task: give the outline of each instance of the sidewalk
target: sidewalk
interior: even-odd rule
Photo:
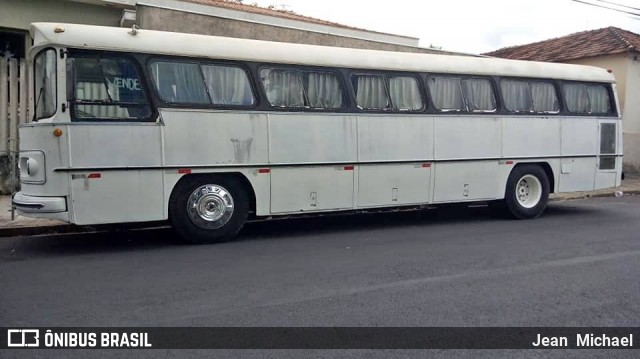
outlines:
[[[55,220],[41,219],[30,218],[18,215],[16,210],[14,220],[12,220],[11,209],[11,196],[7,195],[0,195],[0,237],[7,237],[21,235],[28,235],[52,233],[57,233],[66,229],[71,230],[73,226],[67,223]]]
[[[6,237],[22,235],[39,235],[51,233],[65,233],[84,232],[91,231],[94,227],[86,226],[77,226],[55,220],[37,219],[21,216],[15,213],[15,218],[12,222],[11,215],[11,196],[0,196],[0,237]],[[594,191],[576,192],[557,194],[552,194],[549,201],[558,201],[569,200],[593,197],[603,197],[614,196],[616,191],[620,191],[627,195],[632,194],[640,194],[640,176],[629,176],[628,174],[620,187]]]

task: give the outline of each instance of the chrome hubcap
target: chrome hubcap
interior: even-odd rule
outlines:
[[[527,174],[520,179],[517,183],[516,188],[516,193],[517,199],[520,205],[526,208],[532,208],[536,206],[540,201],[542,193],[542,187],[541,183],[538,178],[532,175]]]
[[[223,187],[211,184],[207,184],[199,187],[193,191],[188,200],[187,205],[187,212],[192,222],[199,227],[205,229],[216,229],[225,225],[230,219],[234,210],[234,203],[231,194]]]

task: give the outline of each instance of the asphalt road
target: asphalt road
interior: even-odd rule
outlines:
[[[540,219],[525,221],[493,219],[486,208],[453,207],[405,213],[349,215],[248,224],[236,242],[200,246],[179,244],[171,230],[136,231],[42,237],[0,238],[0,326],[422,326],[640,326],[640,196],[618,198],[602,198],[552,203]],[[536,352],[543,357],[625,356],[635,352],[592,352],[562,353]],[[348,356],[408,357],[416,351],[376,353],[353,351]],[[480,356],[496,358],[497,354],[483,351]],[[314,353],[323,358],[327,353],[303,352],[302,356]],[[514,352],[502,351],[501,356],[513,357]],[[431,355],[452,354],[432,350]],[[269,357],[286,357],[271,351]]]

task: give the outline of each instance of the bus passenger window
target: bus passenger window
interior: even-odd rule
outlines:
[[[136,66],[130,60],[119,58],[89,57],[74,57],[69,59],[70,63],[69,71],[73,71],[72,79],[74,79],[73,97],[70,101],[72,105],[72,112],[74,120],[95,120],[100,119],[123,120],[131,119],[136,120],[148,119],[151,112]]]
[[[589,99],[587,86],[584,84],[565,84],[564,89],[565,99],[568,111],[575,113],[590,113],[590,108]]]
[[[255,102],[254,97],[248,77],[245,71],[240,68],[231,66],[209,65],[202,65],[202,71],[213,105],[252,106]]]
[[[305,106],[302,78],[300,72],[287,70],[275,69],[261,69],[260,74],[261,80],[269,102],[272,106],[279,107],[285,107],[300,108]]]
[[[494,112],[497,108],[493,88],[490,81],[486,79],[481,79],[474,78],[470,79],[463,79],[462,82],[466,101],[469,111],[474,112]]]
[[[158,94],[162,100],[169,103],[192,104],[210,104],[211,102],[207,94],[202,73],[198,64],[192,63],[164,62],[154,62],[151,66],[152,75]]]
[[[612,109],[608,90],[605,85],[577,83],[568,83],[563,86],[567,108],[570,112],[582,114],[588,114],[592,113],[599,114],[605,114],[610,113]]]
[[[533,112],[533,101],[530,87],[528,81],[504,80],[500,82],[501,89],[504,99],[504,105],[507,110],[513,112]]]
[[[607,113],[611,112],[611,107],[609,95],[608,91],[604,85],[589,85],[587,90],[589,99],[591,113]]]
[[[336,109],[342,107],[343,101],[343,94],[340,82],[335,74],[327,72],[314,72],[306,71],[304,75],[304,88],[308,101],[308,106],[315,109]]]
[[[462,93],[460,78],[448,77],[429,77],[428,84],[429,90],[436,109],[443,111],[465,111],[466,109],[463,98]]]
[[[398,76],[389,78],[389,91],[392,105],[394,110],[405,111],[419,111],[423,109],[423,102],[419,87],[416,78],[408,76]]]
[[[356,95],[356,103],[359,108],[369,110],[383,110],[389,108],[389,101],[386,90],[383,76],[375,75],[357,75],[353,77],[353,84]]]
[[[535,112],[548,113],[554,113],[559,112],[560,108],[558,99],[555,87],[551,83],[541,82],[532,82],[530,83],[533,102],[533,108]]]

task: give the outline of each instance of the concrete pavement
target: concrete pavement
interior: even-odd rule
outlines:
[[[11,217],[11,196],[0,196],[0,237],[7,237],[21,235],[36,235],[58,233],[91,232],[105,228],[109,228],[113,226],[93,227],[95,226],[77,226],[55,220],[37,219],[21,216],[16,213],[13,221]],[[620,187],[593,191],[552,194],[551,201],[578,199],[592,197],[601,197],[614,196],[616,191],[620,191],[628,195],[640,194],[640,176],[627,176]],[[134,227],[140,227],[135,224]]]

